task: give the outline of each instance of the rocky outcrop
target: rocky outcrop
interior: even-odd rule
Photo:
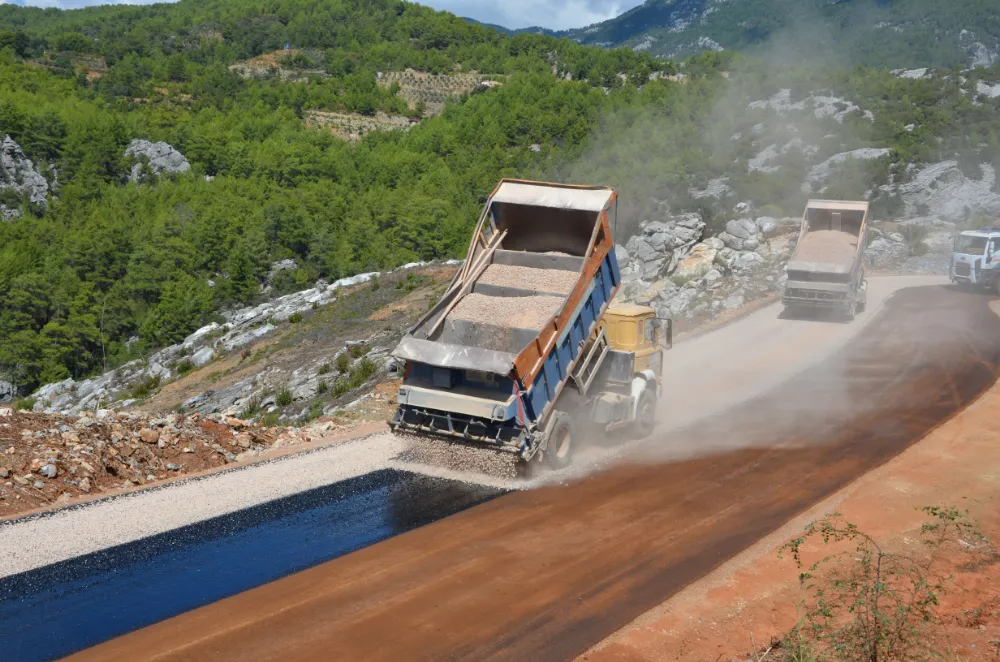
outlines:
[[[993,99],[1000,98],[1000,83],[994,84],[989,84],[983,81],[977,81],[976,92],[977,96],[987,99]]]
[[[957,161],[946,161],[926,166],[921,169],[911,168],[907,182],[898,186],[898,193],[905,207],[903,218],[932,217],[954,223],[964,223],[975,215],[992,219],[1000,215],[1000,193],[995,192],[996,172],[992,165],[983,163],[980,167],[981,179],[977,180],[970,179],[959,169]],[[892,187],[883,187],[883,192],[892,193]]]
[[[842,124],[851,113],[860,112],[866,119],[874,120],[874,116],[869,110],[863,110],[855,104],[845,99],[826,94],[812,94],[797,102],[793,102],[791,89],[786,88],[780,90],[769,99],[752,102],[748,105],[748,109],[753,110],[769,109],[780,115],[811,110],[816,119],[831,118]]]
[[[887,268],[898,264],[910,256],[910,251],[902,234],[895,232],[882,232],[873,227],[870,232],[869,244],[865,251],[865,256],[871,266],[876,269]]]
[[[0,379],[0,403],[7,402],[13,399],[16,393],[16,390],[14,386],[11,382]]]
[[[11,220],[20,216],[21,200],[26,197],[30,203],[43,211],[48,209],[49,184],[36,168],[32,161],[26,157],[19,144],[6,135],[0,145],[0,220]]]
[[[977,36],[973,33],[967,30],[962,30],[959,35],[959,43],[965,49],[968,59],[968,68],[989,67],[1000,61],[1000,56],[995,49],[991,50],[982,42],[977,40]]]
[[[811,168],[802,187],[803,193],[819,192],[823,190],[822,185],[829,177],[835,168],[849,161],[856,160],[869,161],[889,156],[890,150],[886,148],[863,148],[836,154]]]
[[[130,172],[129,181],[138,183],[146,180],[147,173],[156,176],[184,173],[190,170],[190,164],[181,153],[165,142],[153,143],[147,140],[137,139],[130,142],[125,152],[125,156],[135,161]]]
[[[714,237],[708,237],[680,249],[668,248],[669,242],[663,241],[663,248],[656,248],[648,239],[662,231],[662,224],[644,226],[642,235],[630,239],[626,247],[616,246],[616,256],[622,268],[624,283],[618,295],[619,301],[639,303],[652,306],[660,316],[675,319],[713,318],[727,310],[742,306],[747,301],[757,299],[777,291],[784,280],[783,269],[791,250],[794,223],[781,222],[769,217],[755,218],[750,204],[742,203],[734,209],[735,219],[727,223],[725,231]]]
[[[221,313],[225,323],[212,323],[192,333],[180,343],[161,349],[144,360],[131,361],[113,371],[79,382],[69,379],[40,387],[33,396],[36,402],[34,409],[39,412],[72,414],[102,408],[127,407],[136,403],[135,394],[145,384],[161,384],[178,376],[186,366],[201,367],[226,354],[246,347],[277,329],[277,324],[289,320],[295,313],[303,313],[335,301],[340,289],[368,282],[381,274],[373,272],[342,279],[330,284],[320,282],[315,287],[254,306]],[[274,387],[266,373],[256,375],[219,391],[206,391],[186,404],[189,409],[204,413],[236,413],[265,388]],[[386,370],[389,366],[388,348],[377,348],[375,342],[366,358],[376,363],[379,370]],[[317,370],[315,366],[303,372],[308,378],[289,384],[292,388],[318,388]],[[411,263],[398,269],[402,270],[424,266],[428,263]],[[325,379],[336,378],[335,373]],[[445,265],[459,264],[453,261]]]
[[[620,261],[623,281],[638,280],[652,281],[673,271],[679,262],[701,238],[705,225],[698,214],[685,214],[672,217],[663,222],[658,221],[644,223],[641,227],[641,234],[634,236],[626,243],[625,250],[630,259],[627,264]]]

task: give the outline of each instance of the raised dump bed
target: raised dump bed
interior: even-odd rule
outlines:
[[[504,180],[489,198],[471,244],[465,264],[442,299],[403,339],[393,354],[407,366],[394,425],[483,441],[522,451],[540,422],[544,420],[621,281],[607,218],[614,213],[615,191],[609,188],[593,188]]]
[[[782,301],[787,308],[822,308],[839,310],[852,319],[857,310],[862,310],[866,302],[866,282],[864,274],[863,251],[867,233],[868,203],[864,201],[809,200],[807,204],[797,245],[786,266],[787,278]]]

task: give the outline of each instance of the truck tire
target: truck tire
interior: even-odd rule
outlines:
[[[556,419],[553,423],[549,435],[545,455],[545,460],[549,466],[555,469],[564,468],[570,464],[573,450],[574,437],[571,417],[562,412],[555,412]]]
[[[1000,277],[998,277],[994,280],[993,287],[993,292],[998,295],[1000,295]]]
[[[851,322],[854,320],[856,313],[856,303],[852,302],[844,311],[844,315],[847,322]]]
[[[656,423],[656,399],[653,392],[646,390],[640,397],[633,428],[636,435],[641,438],[648,437],[654,430]]]

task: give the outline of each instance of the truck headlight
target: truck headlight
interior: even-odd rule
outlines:
[[[494,407],[493,414],[493,420],[505,420],[507,417],[507,407],[504,405],[498,405]]]
[[[397,403],[402,404],[406,404],[408,397],[408,387],[401,386],[398,391],[397,398]]]

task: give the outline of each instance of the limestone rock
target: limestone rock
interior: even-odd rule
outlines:
[[[703,277],[711,269],[718,251],[703,243],[694,246],[690,253],[687,257],[680,261],[674,273],[675,276],[691,279]]]
[[[182,154],[165,142],[153,143],[147,140],[138,139],[131,141],[125,152],[125,156],[135,160],[129,176],[129,182],[144,182],[146,173],[145,168],[155,176],[183,173],[190,170],[190,164]]]
[[[47,181],[36,168],[31,160],[27,158],[19,144],[6,134],[0,144],[0,200],[4,200],[6,195],[13,195],[16,199],[26,195],[29,202],[44,210],[48,210],[48,198],[49,186]],[[21,215],[20,207],[12,205],[9,207],[0,202],[0,220],[13,220]]]
[[[953,223],[964,223],[973,215],[995,218],[1000,215],[1000,194],[993,191],[996,181],[996,172],[993,166],[985,163],[980,166],[981,180],[970,179],[959,169],[957,161],[952,160],[930,165],[913,173],[910,180],[899,187],[899,193],[905,207],[907,217],[930,216]]]
[[[760,231],[755,223],[749,218],[740,218],[740,219],[729,221],[726,225],[726,233],[736,238],[744,240],[754,237]]]

